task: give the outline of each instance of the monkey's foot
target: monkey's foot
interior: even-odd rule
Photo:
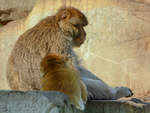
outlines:
[[[123,97],[131,97],[133,94],[132,90],[130,88],[124,87],[115,87],[116,91],[116,99]]]

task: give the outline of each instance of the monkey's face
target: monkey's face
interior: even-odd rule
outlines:
[[[78,10],[74,8],[70,7],[71,8],[64,8],[59,11],[57,15],[59,16],[59,21],[60,21],[59,23],[60,27],[64,33],[69,34],[69,36],[73,37],[72,38],[73,47],[80,47],[82,45],[86,38],[86,34],[84,28],[82,27],[85,27],[88,23],[88,21],[86,17],[83,13]]]
[[[86,33],[83,27],[84,26],[78,26],[78,35],[77,36],[73,38],[73,47],[80,47],[84,42],[86,38]]]

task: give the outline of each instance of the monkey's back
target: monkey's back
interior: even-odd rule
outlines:
[[[53,17],[47,17],[47,18],[43,20],[38,24],[34,27],[30,29],[21,35],[17,41],[12,51],[8,61],[7,70],[7,77],[10,88],[17,90],[30,90],[39,89],[40,87],[40,78],[42,74],[40,71],[40,62],[44,56],[45,56],[50,53],[56,53],[61,55],[62,54],[65,56],[69,55],[70,56],[71,56],[70,49],[71,49],[68,43],[68,41],[64,40],[63,35],[58,26],[57,23],[51,22],[54,21],[55,21]]]
[[[64,92],[62,93],[69,95],[67,96],[72,96],[77,95],[75,96],[80,96],[80,77],[78,73],[77,72],[70,68],[61,68],[56,70],[50,71],[43,76],[42,79],[42,86],[41,90],[50,91],[55,91]]]

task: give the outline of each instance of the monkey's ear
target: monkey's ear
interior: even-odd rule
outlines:
[[[62,12],[61,19],[65,19],[70,16],[70,12],[66,10]]]

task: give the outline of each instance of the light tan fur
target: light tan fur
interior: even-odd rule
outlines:
[[[41,90],[48,91],[57,91],[62,92],[68,96],[70,100],[71,104],[75,105],[78,109],[84,110],[84,104],[86,104],[87,98],[87,90],[85,85],[80,78],[79,72],[75,69],[70,67],[67,63],[67,59],[59,55],[54,54],[50,54],[45,57],[44,58],[41,63],[41,71],[42,71],[44,75],[41,80],[42,84]]]
[[[7,78],[11,89],[20,90],[35,90],[40,88],[40,77],[42,76],[40,72],[40,62],[44,56],[45,56],[51,53],[56,53],[60,55],[62,55],[69,58],[69,62],[73,67],[75,63],[75,57],[74,53],[72,49],[74,47],[78,47],[84,42],[86,34],[83,28],[85,26],[89,23],[88,22],[86,18],[83,13],[82,13],[78,10],[72,7],[64,7],[59,10],[54,16],[50,16],[46,18],[41,21],[35,26],[24,33],[20,36],[15,45],[12,51],[8,62],[7,71]]]

